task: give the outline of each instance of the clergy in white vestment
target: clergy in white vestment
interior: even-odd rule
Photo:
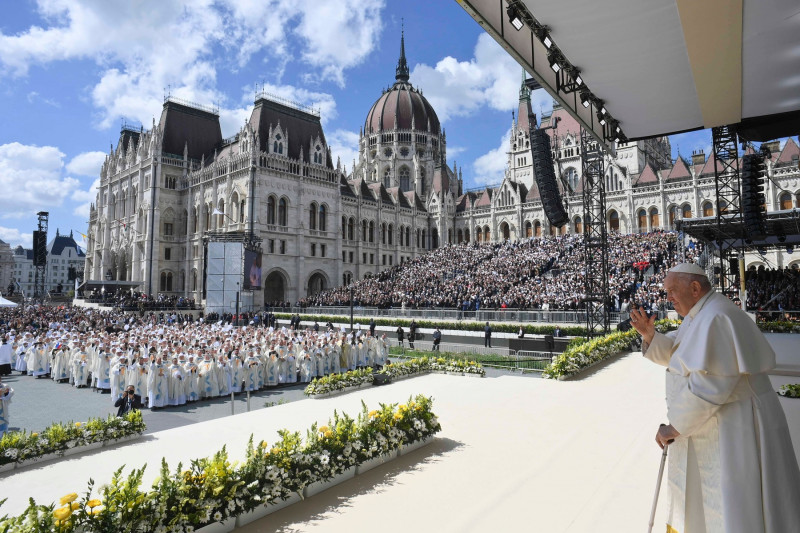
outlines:
[[[127,357],[123,355],[119,358],[118,362],[113,365],[110,371],[110,376],[111,398],[113,404],[117,399],[122,398],[126,387],[128,386],[128,379],[129,375],[128,370]]]
[[[40,377],[49,373],[50,369],[50,363],[46,347],[42,341],[37,341],[32,351],[32,360],[29,366],[32,370],[32,374],[36,377]]]
[[[211,358],[210,354],[206,353],[203,360],[198,363],[200,382],[200,394],[201,398],[213,398],[219,396],[219,388],[218,377],[216,369],[216,362]]]
[[[237,393],[241,392],[242,382],[244,379],[244,371],[242,359],[237,348],[236,349],[230,362],[231,374],[231,388],[232,392]]]
[[[219,387],[219,395],[228,395],[231,393],[232,381],[232,369],[227,358],[223,355],[218,356],[217,373],[217,379]]]
[[[148,407],[152,408],[161,408],[167,406],[169,401],[169,372],[165,364],[159,356],[155,361],[151,361],[148,373],[147,385],[148,397]]]
[[[111,385],[110,380],[110,363],[111,355],[102,345],[98,352],[96,368],[96,373],[97,375],[95,385],[99,390],[109,390]]]
[[[184,380],[185,394],[188,402],[193,402],[199,400],[199,381],[198,366],[194,361],[194,357],[190,356],[185,368],[185,375]]]
[[[75,352],[72,362],[72,373],[73,385],[77,388],[86,387],[89,378],[88,365],[88,354],[83,345],[79,345]]]
[[[0,375],[6,375],[11,373],[12,364],[14,363],[14,355],[10,338],[10,335],[6,335],[4,339],[0,339]]]
[[[173,356],[171,365],[168,368],[168,403],[173,406],[186,404],[186,396],[184,382],[184,369],[180,362],[179,356]]]
[[[142,402],[144,403],[144,399],[148,397],[148,377],[149,365],[147,361],[147,358],[141,357],[138,362],[133,364],[130,369],[127,382],[128,385],[133,385],[135,390],[135,394],[140,396],[142,398]],[[150,352],[154,354],[156,352],[152,351]]]
[[[682,264],[671,269],[664,282],[667,298],[684,320],[677,331],[665,335],[654,330],[655,317],[649,318],[642,309],[631,310],[631,323],[643,337],[643,352],[646,358],[666,367],[666,392],[668,424],[658,430],[656,440],[661,447],[669,444],[668,482],[670,490],[667,531],[681,533],[779,533],[800,530],[800,475],[785,416],[767,374],[775,365],[775,353],[752,319],[722,294],[714,293],[702,269],[693,264]]]
[[[0,438],[9,429],[9,410],[11,399],[14,393],[13,389],[0,381]]]
[[[243,368],[243,381],[244,391],[254,391],[258,390],[260,361],[256,356],[255,349],[252,348],[248,356],[244,361]]]

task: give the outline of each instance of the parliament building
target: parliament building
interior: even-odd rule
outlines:
[[[571,221],[561,228],[550,227],[534,176],[530,137],[530,93],[523,83],[512,129],[505,176],[498,176],[498,186],[464,190],[462,169],[446,161],[446,135],[431,104],[410,81],[403,40],[394,83],[369,109],[359,137],[359,157],[349,171],[329,150],[318,112],[265,94],[257,95],[250,118],[233,138],[222,138],[218,111],[170,97],[165,100],[159,121],[149,130],[124,127],[102,166],[98,194],[90,213],[85,269],[86,280],[118,280],[141,283],[137,289],[145,293],[183,296],[204,301],[204,249],[209,240],[238,240],[259,243],[263,254],[263,288],[251,296],[253,306],[279,301],[292,302],[320,290],[362,279],[441,246],[465,242],[485,242],[582,232],[582,196],[580,126],[558,105],[540,121],[550,135],[556,175],[561,178],[563,198]],[[701,152],[673,161],[668,137],[620,144],[615,157],[605,160],[608,230],[628,233],[674,228],[677,219],[715,215],[713,158]],[[794,139],[771,143],[773,158],[768,162],[767,210],[800,208],[800,149]],[[785,266],[800,262],[789,254],[773,253],[771,263]]]

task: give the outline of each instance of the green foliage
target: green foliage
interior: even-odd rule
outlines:
[[[140,411],[131,411],[123,417],[109,415],[106,419],[94,418],[85,423],[77,422],[55,423],[40,432],[14,431],[5,433],[0,440],[0,465],[34,459],[43,455],[53,453],[63,454],[67,449],[83,446],[88,444],[115,440],[132,435],[143,433],[146,428]]]
[[[800,384],[786,384],[779,388],[778,394],[783,396],[795,398],[800,398]]]
[[[380,410],[369,411],[362,402],[362,411],[356,419],[336,411],[325,426],[312,425],[303,440],[299,432],[279,431],[279,440],[271,447],[263,440],[255,446],[251,435],[243,464],[230,464],[225,446],[211,457],[192,460],[187,470],[180,463],[173,473],[165,460],[161,461],[160,474],[149,491],[141,488],[145,467],[134,469],[125,477],[121,466],[114,474],[110,483],[100,488],[100,498],[93,498],[94,481],[90,479],[83,498],[76,493],[66,494],[57,505],[42,506],[30,499],[28,508],[16,517],[0,517],[0,532],[42,533],[55,531],[61,533],[81,532],[92,533],[170,531],[190,531],[207,524],[224,520],[259,507],[283,500],[312,483],[327,480],[373,457],[389,454],[406,444],[430,437],[442,429],[432,410],[432,399],[419,394],[404,404],[380,405]]]

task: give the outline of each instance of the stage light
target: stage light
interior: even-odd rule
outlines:
[[[548,59],[550,67],[556,73],[560,71],[562,67],[561,66],[558,61],[557,54],[553,53],[553,51],[552,51],[548,53]]]
[[[547,49],[551,48],[553,43],[549,35],[549,33],[545,33],[543,39],[542,37],[542,42]]]
[[[600,114],[605,115],[607,112],[605,107],[603,106],[605,105],[601,105]]]
[[[597,117],[600,125],[605,126],[606,122],[607,122],[606,117],[599,111],[598,110]]]
[[[583,82],[582,77],[578,68],[573,67],[570,74],[574,82],[577,86],[579,86],[583,85]]]
[[[591,104],[591,96],[589,92],[587,91],[581,91],[580,96],[580,101],[584,108],[588,108]]]
[[[507,9],[507,14],[509,18],[509,21],[512,25],[517,31],[521,30],[524,24],[522,20],[519,15],[519,13],[516,7],[510,4]]]

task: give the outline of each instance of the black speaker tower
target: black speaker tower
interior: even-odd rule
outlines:
[[[545,213],[551,224],[556,227],[562,227],[570,220],[564,208],[555,174],[549,137],[544,129],[532,128],[530,132],[532,152],[532,159],[536,181]]]
[[[741,183],[741,200],[743,220],[746,234],[750,240],[761,240],[765,238],[767,231],[765,219],[765,203],[764,188],[766,177],[766,166],[764,158],[761,154],[748,154],[743,156],[740,175]]]

